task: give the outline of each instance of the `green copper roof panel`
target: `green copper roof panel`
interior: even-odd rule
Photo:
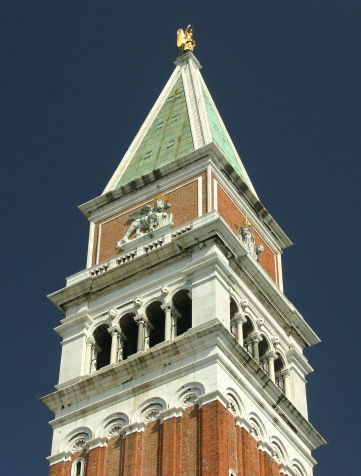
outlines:
[[[193,142],[182,79],[180,75],[174,86],[142,141],[132,159],[125,170],[116,188],[117,188],[143,175],[151,172],[194,150]]]
[[[229,140],[225,129],[223,125],[219,119],[218,115],[211,101],[207,92],[203,89],[203,93],[212,137],[213,141],[221,151],[224,156],[233,167],[238,173],[243,180],[250,185],[246,174],[240,161],[236,155]]]

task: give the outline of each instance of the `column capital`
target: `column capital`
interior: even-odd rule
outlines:
[[[119,326],[112,326],[108,328],[108,331],[111,335],[116,334],[120,335],[122,331],[121,330]]]
[[[134,319],[137,324],[141,323],[145,325],[148,325],[149,323],[149,321],[146,315],[142,314],[140,314],[135,316],[134,315]]]
[[[250,336],[251,343],[252,342],[261,342],[263,338],[260,334],[256,333],[255,333]]]
[[[246,316],[242,313],[238,313],[234,315],[232,319],[232,323],[237,324],[239,323],[244,324],[247,320]]]
[[[95,341],[94,337],[90,336],[89,335],[86,339],[86,344],[89,345],[95,345]]]
[[[286,369],[285,369],[281,371],[280,374],[283,378],[291,377],[290,376],[290,370]]]
[[[276,352],[272,351],[270,351],[265,354],[265,358],[269,359],[267,360],[273,359],[273,360],[277,359],[278,356]]]

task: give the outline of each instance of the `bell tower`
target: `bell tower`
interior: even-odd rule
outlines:
[[[48,297],[65,314],[56,330],[63,341],[59,379],[55,392],[42,398],[43,403],[54,413],[52,450],[48,458],[51,476],[280,476],[312,476],[315,462],[310,452],[325,442],[307,419],[306,375],[313,370],[302,353],[304,348],[319,343],[318,337],[283,292],[281,257],[284,249],[293,244],[260,201],[202,77],[200,64],[193,52],[195,44],[191,25],[177,32],[178,57],[172,74],[102,194],[79,207],[90,223],[90,228],[86,268],[67,278],[65,286]]]

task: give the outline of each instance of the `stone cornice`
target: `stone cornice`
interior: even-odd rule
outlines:
[[[106,272],[92,276],[92,268],[79,273],[79,277],[66,287],[48,296],[55,305],[64,311],[70,306],[99,293],[103,293],[111,287],[125,279],[130,279],[144,269],[150,270],[152,266],[159,266],[168,259],[176,257],[181,258],[182,254],[200,243],[217,237],[221,238],[221,243],[227,248],[230,262],[234,261],[233,270],[237,273],[243,270],[255,284],[257,288],[282,317],[286,323],[299,334],[307,346],[313,345],[321,341],[295,308],[266,273],[260,265],[247,255],[246,250],[241,242],[234,234],[217,212],[211,212],[195,220],[186,232],[180,235],[174,232],[164,238],[164,244],[161,248],[134,258],[133,260],[119,264],[117,256],[112,258],[114,265],[109,265]],[[192,272],[197,266],[202,267],[205,263],[194,263],[187,269],[188,273]],[[224,269],[225,274],[229,276],[229,265],[219,262]]]
[[[118,393],[106,401],[102,398],[100,405],[111,404],[111,398],[119,402],[119,392],[122,392],[122,398],[129,398],[128,392],[134,395],[144,390],[143,387],[149,385],[149,381],[139,386],[131,386],[128,391],[122,390],[122,384],[131,376],[134,380],[137,376],[144,375],[145,354],[147,358],[146,372],[164,367],[164,363],[178,362],[180,353],[186,357],[204,348],[209,348],[208,356],[197,360],[197,365],[203,366],[206,359],[209,366],[213,362],[218,362],[233,374],[235,368],[240,372],[252,383],[252,387],[259,390],[268,404],[279,416],[298,437],[312,450],[325,443],[323,439],[319,434],[284,395],[263,370],[236,341],[218,320],[213,320],[206,324],[193,329],[171,341],[164,342],[146,352],[139,353],[124,361],[104,369],[90,376],[80,377],[78,382],[42,398],[41,401],[54,412],[59,412],[62,405],[66,407],[65,413],[54,421],[55,426],[62,422],[72,420],[95,410],[95,406],[87,403],[91,397],[118,385]],[[177,370],[170,370],[151,382],[159,385],[158,380],[167,381],[175,377],[175,372],[182,372],[186,370],[182,367]],[[214,395],[208,394],[203,403],[213,400],[218,400],[226,406],[226,401],[217,391]],[[68,406],[68,402],[76,402],[79,409],[74,411]],[[85,402],[82,410],[80,402]],[[197,345],[193,347],[196,339]],[[190,365],[196,365],[194,361]]]

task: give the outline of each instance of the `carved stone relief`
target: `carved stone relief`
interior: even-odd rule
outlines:
[[[161,197],[156,199],[153,205],[146,205],[139,210],[129,215],[129,218],[132,222],[124,236],[118,243],[118,249],[130,241],[130,237],[134,232],[136,238],[145,235],[168,225],[172,225],[172,214],[166,212],[166,210],[170,208],[170,204],[165,197]]]

